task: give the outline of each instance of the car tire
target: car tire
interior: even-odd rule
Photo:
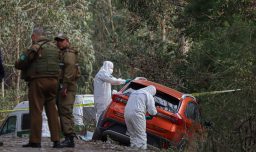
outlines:
[[[126,127],[115,125],[117,126],[113,126],[109,129],[112,130],[121,134],[126,135],[127,128]],[[130,145],[130,141],[127,143],[125,143],[121,141],[119,141],[119,144],[125,146],[129,146]]]
[[[93,140],[100,140],[105,141],[108,139],[102,135],[101,125],[103,121],[103,117],[105,110],[100,116],[96,127],[93,134],[92,139]]]
[[[96,127],[93,134],[92,139],[93,140],[100,140],[102,135],[101,130],[97,127]]]

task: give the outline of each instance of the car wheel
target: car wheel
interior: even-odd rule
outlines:
[[[96,127],[93,134],[92,139],[93,140],[101,140],[102,134],[101,130],[99,129],[101,128]]]
[[[103,117],[104,111],[100,116],[96,127],[93,134],[92,140],[99,140],[106,141],[106,137],[103,137],[102,134],[102,130],[100,129],[103,119]]]
[[[125,126],[118,125],[114,125],[109,128],[107,129],[113,131],[121,135],[119,136],[109,136],[112,140],[117,141],[120,145],[129,146],[130,144],[130,139],[126,134],[127,129],[126,128]],[[126,138],[127,137],[129,138]]]

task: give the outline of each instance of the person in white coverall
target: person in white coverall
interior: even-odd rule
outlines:
[[[155,102],[153,97],[156,93],[156,89],[153,85],[146,87],[133,92],[129,97],[128,101],[126,105],[124,115],[128,133],[130,136],[130,146],[132,147],[136,147],[142,149],[147,149],[147,144],[146,125],[146,119],[145,115],[147,111],[151,116],[157,115],[157,111],[155,106]]]
[[[94,79],[94,99],[96,111],[96,122],[98,122],[98,120],[103,111],[105,110],[110,103],[111,101],[111,85],[119,85],[124,84],[130,81],[130,79],[126,80],[119,78],[118,79],[112,76],[114,66],[112,62],[110,61],[104,61],[103,65],[99,71],[96,75]]]

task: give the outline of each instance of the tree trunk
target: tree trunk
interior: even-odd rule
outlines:
[[[180,45],[179,49],[182,54],[187,54],[188,50],[189,52],[190,45],[188,41],[186,39],[184,35],[185,34],[180,34],[179,43],[179,47]]]
[[[166,40],[166,22],[165,15],[164,17],[161,24],[162,24],[162,41],[165,42]]]
[[[16,17],[16,28],[17,26],[16,31],[15,39],[16,43],[16,61],[19,57],[20,53],[20,34],[21,30],[20,29],[19,19],[19,15],[18,13],[20,12],[17,12]],[[18,71],[16,85],[16,102],[19,103],[20,97],[20,73],[21,75],[20,71]]]
[[[115,29],[113,21],[113,16],[112,5],[112,1],[110,0],[108,0],[109,11],[110,15],[110,19],[112,31],[113,33],[115,30]]]
[[[162,30],[162,42],[166,42],[166,36],[167,38],[166,34],[167,36],[166,25],[166,15],[163,15],[163,18],[161,22]],[[167,45],[168,44],[164,43],[163,50],[166,51],[167,49]]]
[[[5,96],[4,87],[4,79],[2,79],[1,87],[2,93],[2,98],[3,100]]]

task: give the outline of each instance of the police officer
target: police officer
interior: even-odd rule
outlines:
[[[58,117],[58,113],[56,105],[57,86],[59,74],[59,63],[58,50],[56,46],[48,40],[45,36],[45,31],[41,28],[34,28],[31,38],[32,40],[32,44],[29,49],[22,53],[19,59],[15,64],[15,68],[22,70],[22,78],[28,82],[29,114],[30,112],[30,130],[29,143],[22,147],[31,147],[35,148],[37,147],[41,147],[42,118],[43,107],[45,107],[45,111],[48,118],[48,122],[51,135],[51,141],[53,141],[53,148],[61,148],[60,143],[60,125]]]
[[[76,137],[74,129],[74,124],[73,109],[77,87],[77,81],[80,75],[80,70],[77,62],[78,52],[73,48],[70,45],[69,39],[62,33],[61,33],[56,37],[55,38],[57,46],[60,50],[61,72],[59,98],[59,112],[61,123],[61,125],[62,131],[65,137],[65,140],[60,143],[64,147],[75,147],[74,138],[75,137]]]

